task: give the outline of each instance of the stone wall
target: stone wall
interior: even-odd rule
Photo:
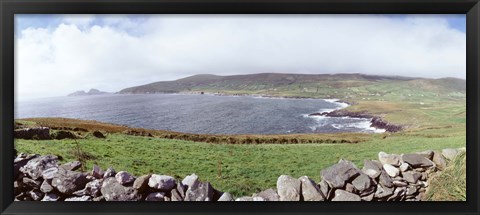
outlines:
[[[429,185],[428,180],[433,174],[439,174],[446,166],[448,160],[452,159],[466,149],[462,149],[445,149],[440,152],[436,151],[428,151],[410,154],[395,155],[382,152],[378,153],[378,160],[364,160],[364,166],[361,170],[352,162],[342,159],[338,163],[320,171],[321,181],[317,183],[307,176],[303,176],[298,179],[287,175],[281,175],[277,180],[277,186],[249,196],[235,197],[229,193],[217,190],[208,182],[201,182],[196,174],[186,176],[182,181],[166,175],[152,174],[136,177],[124,171],[116,172],[112,167],[104,171],[95,165],[90,173],[78,171],[82,164],[78,161],[60,164],[56,156],[49,155],[45,156],[21,154],[14,159],[14,170],[15,178],[14,185],[15,201],[421,201]]]

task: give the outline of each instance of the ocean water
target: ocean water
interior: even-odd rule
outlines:
[[[362,119],[343,117],[307,116],[311,113],[329,111],[345,107],[345,103],[339,103],[334,100],[306,99],[268,98],[242,96],[187,95],[177,94],[143,94],[129,95],[110,94],[105,95],[70,97],[61,97],[38,99],[26,101],[15,102],[15,118],[44,117],[61,117],[94,120],[124,125],[134,127],[203,134],[278,134],[301,133],[352,132],[382,132],[370,127],[369,119]]]

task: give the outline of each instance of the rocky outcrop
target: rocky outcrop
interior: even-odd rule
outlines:
[[[341,109],[342,110],[335,110],[330,112],[326,112],[316,113],[309,114],[309,116],[318,116],[339,117],[346,117],[357,118],[370,119],[371,126],[369,127],[373,127],[379,129],[384,129],[385,131],[394,133],[403,130],[403,126],[390,123],[377,116],[375,116],[371,114],[366,111],[352,112]]]
[[[39,127],[37,128],[28,128],[18,129],[14,131],[14,137],[20,139],[32,139],[43,140],[47,140],[51,139],[50,132],[50,128],[46,127]]]
[[[124,171],[116,172],[113,168],[109,168],[104,172],[97,166],[87,173],[75,171],[81,167],[81,162],[72,162],[60,165],[56,156],[47,156],[20,154],[14,160],[15,169],[18,169],[14,185],[15,201],[22,201],[421,201],[429,185],[428,180],[433,174],[437,174],[446,167],[446,161],[454,159],[463,149],[446,149],[441,152],[432,151],[398,155],[381,152],[377,155],[380,161],[372,160],[365,160],[362,170],[350,161],[342,159],[336,164],[320,171],[321,181],[317,183],[306,175],[298,178],[287,175],[281,175],[277,180],[277,186],[249,196],[235,197],[229,193],[216,190],[209,182],[200,181],[196,174],[191,174],[180,180],[167,175],[152,174],[136,177]]]

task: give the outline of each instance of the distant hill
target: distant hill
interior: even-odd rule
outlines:
[[[68,96],[84,96],[97,95],[108,94],[108,92],[104,92],[97,89],[91,89],[87,92],[83,91],[84,90],[73,92],[75,93],[68,94]]]

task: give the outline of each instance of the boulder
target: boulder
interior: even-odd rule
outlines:
[[[54,189],[47,180],[44,180],[40,187],[40,191],[44,193],[49,193],[53,191]]]
[[[411,171],[407,171],[409,172],[404,172],[403,175],[402,175],[405,180],[410,183],[415,184],[419,181],[418,180],[422,177],[422,174],[417,172]]]
[[[145,175],[141,176],[136,179],[135,180],[133,184],[133,188],[134,188],[139,191],[137,192],[143,193],[147,191],[149,187],[148,184],[149,180],[151,176],[150,173],[149,175]]]
[[[280,199],[280,198],[276,191],[272,189],[268,189],[254,195],[254,197],[258,196],[261,197],[267,201],[279,201]]]
[[[116,175],[116,171],[111,167],[110,167],[104,172],[103,177],[103,178],[114,177]]]
[[[380,162],[376,161],[364,160],[364,166],[362,169],[363,172],[369,176],[373,178],[377,178],[380,175],[382,166]]]
[[[26,165],[20,168],[20,172],[27,174],[29,177],[35,180],[41,177],[44,170],[54,167],[58,167],[58,157],[49,155],[45,156],[43,156],[34,158],[28,161]]]
[[[176,188],[179,193],[184,200],[187,188],[186,187],[188,186],[184,185],[183,184],[181,181],[177,181],[177,185]]]
[[[82,163],[79,161],[72,161],[74,162],[70,162],[60,165],[61,166],[58,168],[62,168],[66,170],[73,171],[80,169],[82,167]]]
[[[213,188],[209,182],[199,182],[192,185],[194,186],[188,187],[186,194],[185,201],[212,201],[214,193],[213,192]]]
[[[399,187],[395,188],[395,189],[393,193],[390,197],[388,197],[387,201],[398,201],[405,197],[405,192],[406,194],[407,188],[405,187]]]
[[[100,167],[94,164],[93,167],[91,174],[94,178],[98,179],[102,179],[103,178],[105,173],[102,171]]]
[[[105,136],[102,132],[98,131],[94,131],[92,134],[94,137],[99,138],[105,138]]]
[[[253,198],[254,197],[247,196],[243,196],[245,197],[240,197],[234,200],[237,201],[254,201]]]
[[[445,169],[447,165],[445,157],[440,153],[438,152],[434,152],[432,160],[438,170],[443,170]]]
[[[399,169],[398,169],[393,166],[389,164],[385,164],[384,163],[383,168],[387,174],[391,177],[395,177],[399,175],[400,172]]]
[[[378,156],[379,160],[383,166],[384,163],[385,164],[389,164],[393,166],[397,166],[397,167],[401,165],[401,159],[399,155],[392,154],[388,154],[384,152],[379,152]]]
[[[171,190],[171,201],[183,201],[184,199],[180,194],[180,192],[175,188]]]
[[[42,172],[42,175],[43,179],[53,179],[57,172],[58,172],[58,168],[56,167],[52,167],[48,169],[47,169]]]
[[[216,201],[234,201],[234,199],[232,195],[230,193],[226,192]]]
[[[446,159],[450,160],[454,160],[457,155],[459,154],[459,150],[450,148],[446,149],[444,149],[442,150],[442,154]]]
[[[22,181],[25,186],[35,189],[39,189],[43,181],[40,177],[38,180],[34,180],[26,177],[24,177]]]
[[[299,201],[300,199],[301,184],[300,180],[297,179],[287,175],[282,175],[278,178],[277,183],[277,191],[280,198],[278,199],[281,201]]]
[[[361,201],[360,195],[359,197],[358,195],[342,190],[338,189],[335,191],[335,195],[332,201]]]
[[[44,193],[43,193],[38,190],[31,190],[33,191],[29,191],[28,194],[34,201],[39,201],[44,197]]]
[[[58,169],[58,171],[55,176],[52,180],[52,186],[61,193],[66,195],[70,195],[74,192],[83,188],[84,188],[88,181],[86,177],[87,175],[83,173],[65,170],[63,169]]]
[[[375,190],[375,181],[367,175],[365,174],[360,174],[359,176],[355,178],[352,182],[352,184],[356,190],[360,193],[360,196],[363,196],[368,195],[374,192]]]
[[[393,185],[393,181],[391,177],[383,170],[382,171],[379,177],[379,183],[386,187],[392,187]]]
[[[432,160],[433,159],[434,151],[430,150],[425,150],[427,151],[419,152],[415,153],[418,154],[430,160]]]
[[[115,176],[115,177],[118,182],[119,183],[123,185],[129,184],[134,182],[135,181],[135,177],[130,174],[129,173],[124,171],[119,171]]]
[[[333,193],[331,196],[329,192],[330,191],[334,190],[332,189],[330,189],[329,185],[323,178],[320,183],[318,185],[320,189],[320,190],[327,201],[328,198],[329,200],[332,195],[333,197]]]
[[[148,195],[145,200],[146,201],[164,201],[165,199],[165,193],[163,192],[156,192],[152,193],[148,194]]]
[[[403,161],[407,163],[414,168],[423,168],[430,167],[434,166],[434,163],[428,159],[418,154],[404,154],[402,157]]]
[[[168,192],[176,186],[176,182],[174,178],[170,176],[164,175],[159,175],[153,174],[149,179],[148,186],[149,184],[149,187],[162,191]]]
[[[399,168],[401,172],[404,172],[408,170],[409,168],[410,170],[410,165],[407,163],[402,163]]]
[[[322,178],[333,188],[343,188],[345,185],[345,183],[353,179],[359,175],[360,175],[360,171],[354,164],[349,161],[343,160],[343,158],[340,162],[332,166],[325,169],[320,172]]]
[[[80,197],[74,197],[66,198],[65,201],[92,201],[92,197],[90,196],[82,196]]]
[[[19,155],[14,159],[14,178],[18,178],[21,172],[20,173],[20,168],[21,168],[26,165],[29,161],[35,158],[37,158],[40,156],[38,155],[28,155],[23,153]]]
[[[52,193],[49,193],[45,194],[45,195],[41,201],[56,201],[60,200],[60,196],[56,195],[58,194]]]
[[[115,178],[111,177],[109,177],[104,180],[102,184],[101,191],[101,192],[104,197],[106,201],[138,201],[141,199],[141,195],[139,195],[137,191],[132,187],[126,187],[119,183]]]
[[[194,173],[190,175],[185,177],[182,181],[182,184],[186,185],[188,189],[189,186],[190,187],[195,186],[199,181],[198,182],[199,178],[195,173]]]
[[[386,187],[380,184],[378,184],[375,192],[374,197],[378,199],[382,199],[387,197],[393,194],[394,189],[392,188]]]
[[[299,179],[301,183],[301,189],[302,193],[303,201],[323,201],[325,198],[320,190],[320,188],[315,184],[316,183],[307,176],[303,176],[299,178]]]
[[[86,184],[84,189],[74,192],[73,195],[79,196],[83,196],[88,195],[93,197],[97,197],[101,195],[101,189],[103,180],[99,179],[97,179],[92,181],[91,181]]]

